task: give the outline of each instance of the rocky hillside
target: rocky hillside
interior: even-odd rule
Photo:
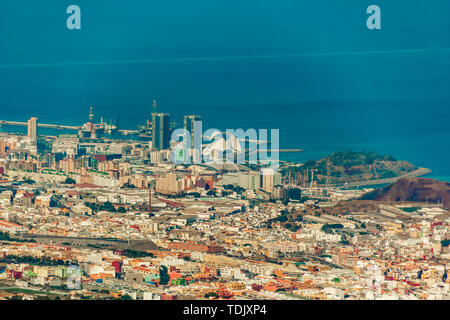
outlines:
[[[426,178],[411,178],[407,179],[401,179],[394,183],[383,188],[375,190],[372,192],[365,195],[360,199],[365,200],[370,200],[387,201],[388,199],[391,201],[411,201],[416,202],[443,203],[446,208],[450,208],[450,183]]]
[[[341,184],[359,181],[387,179],[401,176],[413,172],[419,168],[406,161],[399,161],[388,155],[382,155],[375,152],[338,152],[316,161],[307,161],[304,165],[285,168],[283,173],[286,177],[290,176],[293,182],[302,183],[309,183],[313,177],[315,182],[319,184],[326,184],[328,179],[328,183],[333,184]]]

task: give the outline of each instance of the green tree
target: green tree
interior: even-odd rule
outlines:
[[[130,258],[134,258],[149,257],[153,257],[153,254],[148,252],[143,251],[139,251],[130,249],[125,249],[124,251],[124,255]]]
[[[448,239],[444,240],[442,240],[441,243],[442,246],[445,247],[449,246],[450,244],[450,240]]]
[[[164,285],[168,283],[170,279],[170,276],[169,278],[167,267],[163,265],[161,265],[159,270],[160,276],[160,284]]]
[[[132,188],[133,189],[137,187],[133,184],[129,184],[128,182],[124,184],[121,188]]]
[[[107,201],[102,205],[103,206],[99,209],[102,210],[111,212],[115,212],[117,211],[115,207],[113,206],[111,202]]]
[[[69,177],[67,178],[66,179],[64,183],[67,184],[76,184],[76,181],[73,179]]]

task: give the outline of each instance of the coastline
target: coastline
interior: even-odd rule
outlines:
[[[376,185],[381,185],[390,184],[404,178],[412,178],[425,176],[433,172],[429,169],[420,167],[420,168],[406,174],[391,178],[384,179],[370,180],[353,182],[345,184],[344,186],[353,187],[358,187]]]

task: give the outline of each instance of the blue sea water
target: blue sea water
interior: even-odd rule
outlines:
[[[431,177],[450,181],[450,21],[450,2],[445,0],[420,1],[416,0],[376,1],[382,12],[382,30],[367,30],[366,25],[366,9],[374,1],[348,0],[337,1],[325,0],[310,1],[288,0],[271,1],[137,0],[128,2],[116,0],[45,1],[41,0],[1,0],[0,5],[0,119],[23,121],[35,115],[41,122],[79,125],[87,120],[89,106],[93,106],[97,118],[116,119],[122,128],[134,129],[150,116],[152,99],[157,99],[159,111],[168,113],[181,127],[184,114],[202,114],[204,128],[279,128],[281,148],[300,148],[306,150],[301,153],[281,153],[282,160],[301,161],[320,158],[332,152],[352,150],[373,150],[432,169]],[[82,17],[82,30],[67,30],[66,25],[66,7],[72,4],[80,5]]]

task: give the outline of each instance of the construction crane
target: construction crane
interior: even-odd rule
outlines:
[[[309,188],[312,189],[314,181],[314,172],[316,172],[319,170],[317,169],[311,169],[311,180]]]
[[[149,194],[148,192],[148,212],[151,213],[152,211],[152,199],[151,197],[152,193],[152,189],[154,188],[149,187],[148,190]]]
[[[156,189],[154,187],[150,187],[149,185],[148,192],[148,213],[152,213],[153,210],[152,205],[152,189],[154,193],[156,193]]]
[[[331,187],[330,183],[331,173],[331,163],[328,159],[327,164],[327,170],[326,183],[326,187]]]

